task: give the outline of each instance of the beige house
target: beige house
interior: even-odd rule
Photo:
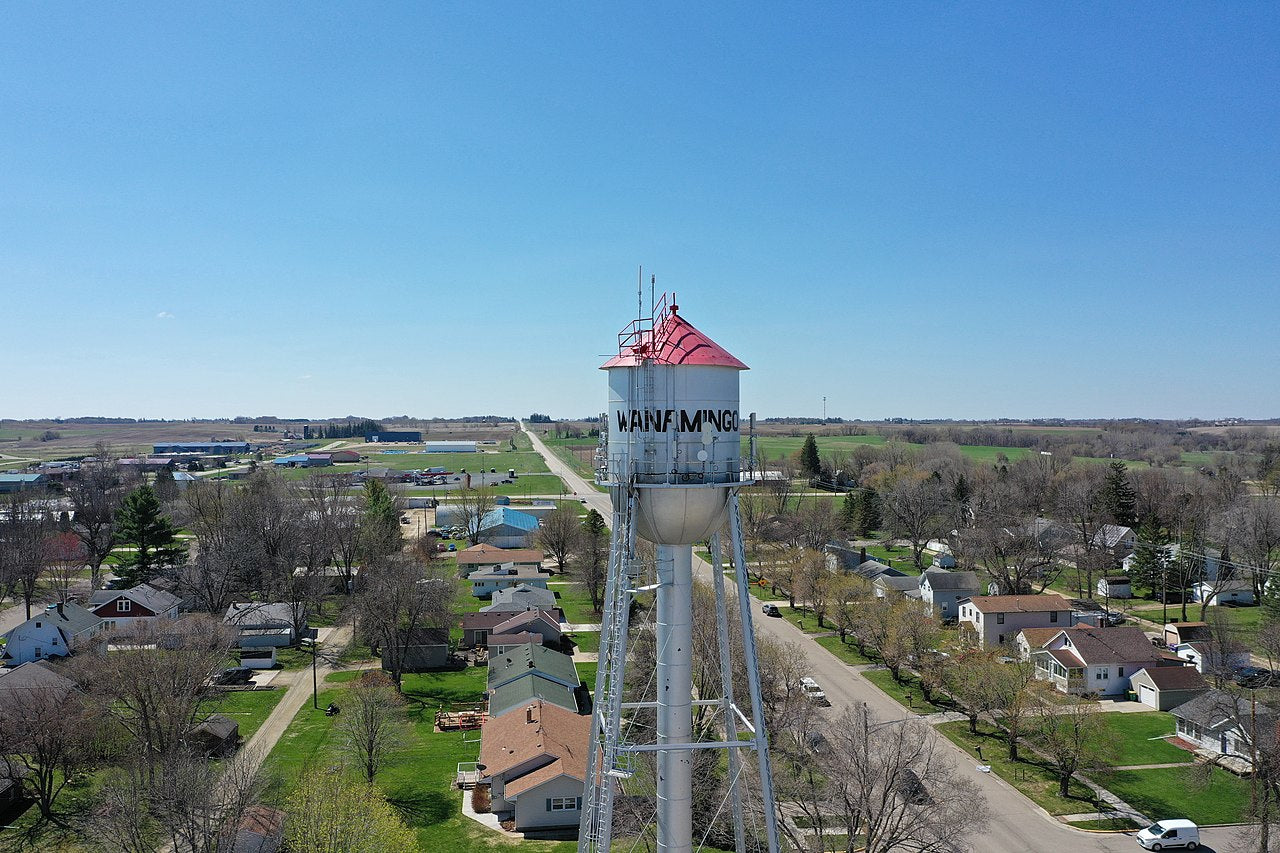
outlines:
[[[1145,668],[1134,674],[1130,680],[1131,688],[1137,695],[1138,701],[1159,711],[1169,711],[1187,702],[1210,688],[1201,674],[1193,666],[1162,666],[1154,668]]]
[[[585,781],[591,719],[540,699],[488,720],[483,727],[478,769],[491,787],[492,810],[501,817],[504,812],[510,813],[517,831],[558,827],[576,827],[580,821]]]
[[[1065,598],[1055,595],[999,595],[995,596],[974,596],[958,602],[958,619],[962,637],[968,638],[982,648],[990,648],[1013,643],[1018,632],[1026,628],[1058,627],[1063,628],[1072,626],[1073,607]]]

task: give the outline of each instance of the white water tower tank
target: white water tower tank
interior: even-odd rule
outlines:
[[[724,524],[729,489],[740,482],[739,372],[749,368],[683,319],[674,304],[655,318],[652,328],[622,334],[619,354],[601,367],[609,373],[608,450],[611,479],[634,477],[639,493],[638,533],[657,544],[684,545],[706,540]]]

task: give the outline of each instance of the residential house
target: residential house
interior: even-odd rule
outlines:
[[[1206,602],[1209,606],[1227,603],[1247,605],[1252,605],[1255,599],[1252,581],[1246,578],[1237,578],[1229,580],[1200,581],[1192,585],[1190,593],[1190,600],[1197,603]]]
[[[0,810],[6,810],[15,805],[23,798],[23,780],[28,772],[24,764],[4,758],[0,758]]]
[[[586,707],[586,703],[578,701],[580,694],[585,698],[585,691],[567,688],[564,684],[533,674],[507,683],[499,687],[487,691],[490,717],[494,717],[537,700],[548,702],[575,713]]]
[[[482,729],[478,767],[490,785],[493,812],[498,813],[510,812],[516,831],[557,827],[576,827],[580,821],[590,736],[591,719],[550,703],[537,701],[488,719]]]
[[[522,584],[512,588],[499,590],[493,593],[488,605],[481,607],[481,613],[501,610],[514,611],[529,609],[540,609],[552,612],[563,620],[563,615],[557,607],[555,593],[546,588]]]
[[[491,655],[488,662],[487,689],[494,690],[520,678],[536,675],[575,690],[581,683],[572,657],[555,650],[532,644],[527,644],[510,650],[501,656]]]
[[[520,633],[531,633],[539,636],[538,645],[556,646],[560,643],[562,635],[560,624],[553,615],[541,610],[531,610],[513,614],[506,620],[493,627],[492,633],[496,635],[508,635]]]
[[[1136,627],[1099,628],[1085,625],[1078,625],[1059,632],[1040,648],[1032,651],[1036,678],[1049,682],[1061,692],[1077,695],[1094,694],[1105,696],[1124,695],[1130,688],[1130,679],[1137,670],[1167,665],[1180,666],[1180,662],[1171,660],[1169,655],[1153,647],[1142,630]]]
[[[76,689],[76,683],[51,669],[47,663],[42,661],[22,664],[7,670],[0,670],[0,707],[13,701],[9,697],[28,694],[31,690],[45,690],[55,693],[60,697],[72,690]]]
[[[1122,575],[1113,575],[1099,578],[1096,584],[1096,593],[1099,597],[1106,598],[1127,599],[1132,598],[1132,589],[1130,577]]]
[[[990,648],[1013,642],[1017,632],[1025,628],[1046,627],[1071,627],[1073,607],[1068,600],[1056,595],[989,595],[969,597],[958,602],[958,618],[962,634],[972,637],[981,648]]]
[[[258,804],[247,807],[227,834],[232,836],[229,853],[276,853],[283,848],[283,833],[285,820],[287,816],[284,811]]]
[[[1173,647],[1173,655],[1188,662],[1200,673],[1226,672],[1236,667],[1247,666],[1251,661],[1250,654],[1247,648],[1240,644],[1229,639],[1221,642],[1210,640],[1200,640],[1179,644]]]
[[[883,598],[893,595],[898,595],[916,599],[922,598],[919,577],[895,574],[891,575],[885,574],[877,577],[872,581],[873,590],[877,598]]]
[[[976,574],[970,571],[962,571],[956,572],[938,569],[929,569],[919,576],[918,587],[922,601],[927,605],[934,608],[944,622],[956,622],[958,615],[958,603],[963,599],[968,599],[978,594],[980,587]]]
[[[545,589],[550,576],[537,569],[525,568],[518,568],[511,564],[504,564],[496,567],[476,570],[471,573],[468,578],[472,586],[472,595],[477,598],[486,598],[492,596],[498,590],[524,585]]]
[[[496,506],[479,519],[478,528],[478,537],[484,542],[504,548],[528,549],[533,543],[534,537],[539,527],[539,521],[535,516],[513,509],[509,506]]]
[[[1228,561],[1224,562],[1220,551],[1212,548],[1204,548],[1202,555],[1197,554],[1196,559],[1202,558],[1199,574],[1205,580],[1214,581],[1218,580],[1221,573],[1224,580],[1236,571],[1236,567]],[[1179,560],[1182,553],[1181,546],[1176,543],[1160,546],[1166,564],[1172,564]],[[1136,554],[1130,553],[1122,559],[1121,564],[1124,571],[1131,573],[1133,564]]]
[[[456,552],[459,577],[467,577],[476,570],[498,567],[508,563],[520,568],[536,570],[541,567],[544,556],[542,551],[535,549],[504,549],[485,543],[481,543]]]
[[[532,643],[541,646],[544,638],[540,634],[529,632],[520,632],[505,634],[492,634],[489,638],[489,654],[494,655],[504,655],[516,647]]]
[[[237,602],[230,605],[224,616],[223,623],[238,632],[238,646],[247,648],[267,646],[283,647],[291,645],[296,641],[294,616],[299,605],[281,602]]]
[[[105,589],[94,591],[90,598],[89,608],[94,615],[104,620],[106,630],[123,633],[144,625],[149,625],[158,620],[173,621],[178,618],[181,599],[169,592],[145,583],[129,589],[115,590]]]
[[[187,739],[205,755],[216,757],[224,757],[235,750],[239,742],[239,734],[238,723],[223,714],[211,714],[208,718],[192,728]]]
[[[72,653],[105,630],[104,620],[79,605],[68,602],[48,605],[44,610],[37,610],[34,616],[2,635],[5,642],[0,661],[9,666],[55,657],[63,657]]]
[[[1094,546],[1109,552],[1117,559],[1121,559],[1131,554],[1135,548],[1136,534],[1134,530],[1127,526],[1104,524],[1095,531],[1091,541]]]
[[[1192,743],[1214,756],[1228,756],[1249,765],[1252,752],[1250,736],[1251,731],[1274,731],[1278,722],[1273,711],[1263,705],[1253,705],[1248,697],[1237,696],[1215,689],[1209,689],[1170,711],[1176,722],[1176,732],[1179,737]]]
[[[447,629],[419,628],[410,633],[408,645],[404,648],[401,663],[401,672],[415,673],[447,668],[450,664],[449,633]],[[381,657],[381,668],[388,671],[392,668],[388,652],[384,646]]]
[[[1181,705],[1209,689],[1203,677],[1193,666],[1159,666],[1154,668],[1143,668],[1133,675],[1130,680],[1130,689],[1136,693],[1139,702],[1159,711],[1168,711]]]
[[[1063,629],[1056,627],[1028,628],[1020,630],[1015,637],[1015,645],[1018,651],[1019,660],[1030,661],[1033,653],[1041,649]]]

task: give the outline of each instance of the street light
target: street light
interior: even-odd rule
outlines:
[[[319,644],[317,638],[302,638],[302,642],[308,644],[312,652],[313,660],[312,670],[313,678],[313,708],[318,709],[318,689],[317,664],[318,648]]]

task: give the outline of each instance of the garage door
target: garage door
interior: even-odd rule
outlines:
[[[1139,701],[1152,707],[1156,707],[1157,703],[1155,692],[1151,686],[1139,684]]]

